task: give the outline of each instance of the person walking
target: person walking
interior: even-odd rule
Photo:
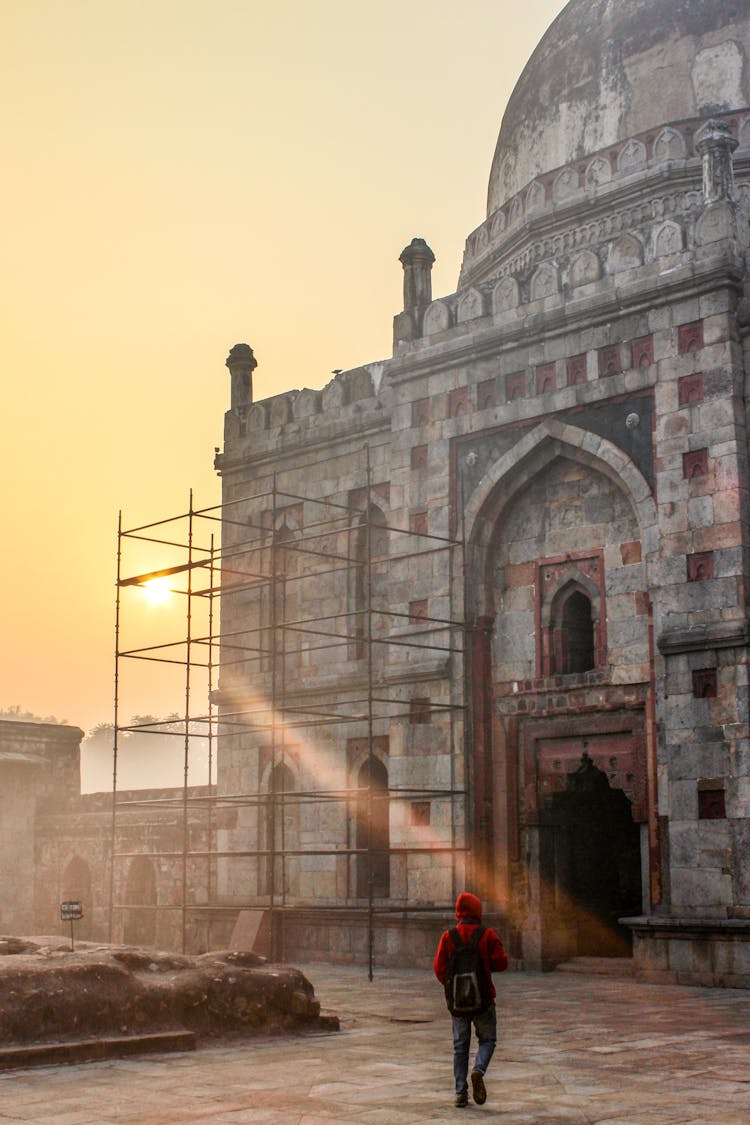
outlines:
[[[493,929],[482,924],[482,903],[473,893],[463,892],[457,898],[455,909],[457,925],[442,934],[434,960],[434,971],[437,978],[445,987],[447,1004],[451,1012],[454,1051],[455,1105],[460,1108],[468,1106],[468,1072],[472,1025],[476,1033],[478,1045],[471,1077],[473,1100],[482,1105],[487,1097],[484,1078],[496,1046],[496,994],[491,974],[507,970],[508,959],[501,940]]]

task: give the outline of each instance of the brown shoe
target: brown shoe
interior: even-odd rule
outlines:
[[[468,1106],[468,1092],[464,1090],[464,1092],[456,1094],[455,1101],[455,1106],[458,1108],[463,1108]]]
[[[471,1079],[473,1098],[476,1104],[484,1104],[486,1100],[487,1096],[486,1088],[484,1082],[484,1077],[481,1071],[474,1069],[471,1073]]]

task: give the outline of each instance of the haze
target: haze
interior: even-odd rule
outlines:
[[[3,626],[0,708],[15,706],[87,728],[112,719],[114,594],[118,508],[127,527],[185,510],[191,485],[200,506],[219,503],[219,484],[211,464],[230,397],[225,355],[237,340],[251,343],[257,358],[255,397],[329,382],[331,371],[390,356],[392,316],[401,308],[400,250],[416,235],[426,238],[438,256],[432,282],[435,295],[455,290],[465,237],[485,216],[488,175],[503,109],[522,67],[563,0],[531,0],[522,7],[499,0],[456,5],[445,0],[280,2],[169,0],[114,2],[4,1],[0,85],[6,112],[4,132],[6,224],[2,297],[4,544],[0,558]],[[156,678],[140,676],[137,712],[164,715],[174,708]],[[175,613],[144,599],[139,614]]]

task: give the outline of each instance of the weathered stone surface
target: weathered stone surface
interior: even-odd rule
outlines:
[[[42,944],[26,939],[0,938],[0,1042],[4,1045],[108,1035],[136,1034],[183,1027],[207,1037],[258,1031],[293,1031],[315,1026],[321,1009],[312,987],[302,973],[288,966],[268,965],[256,954],[226,951],[195,957],[123,947],[86,945],[72,952],[61,944]]]

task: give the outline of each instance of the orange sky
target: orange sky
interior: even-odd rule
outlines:
[[[0,91],[6,111],[3,135],[5,216],[0,347],[4,538],[1,565],[0,709],[15,705],[87,728],[112,718],[114,595],[118,509],[128,527],[185,510],[191,485],[200,506],[219,502],[219,482],[211,467],[230,393],[225,356],[235,341],[248,341],[257,353],[256,397],[328,382],[332,371],[389,356],[393,314],[401,308],[400,250],[416,235],[426,238],[437,255],[432,284],[435,295],[455,290],[465,237],[485,217],[487,180],[503,108],[524,63],[563,1],[456,0],[274,0],[1,0]],[[128,707],[162,714],[173,702],[158,676],[141,675]],[[131,609],[149,631],[175,612],[142,602]]]

